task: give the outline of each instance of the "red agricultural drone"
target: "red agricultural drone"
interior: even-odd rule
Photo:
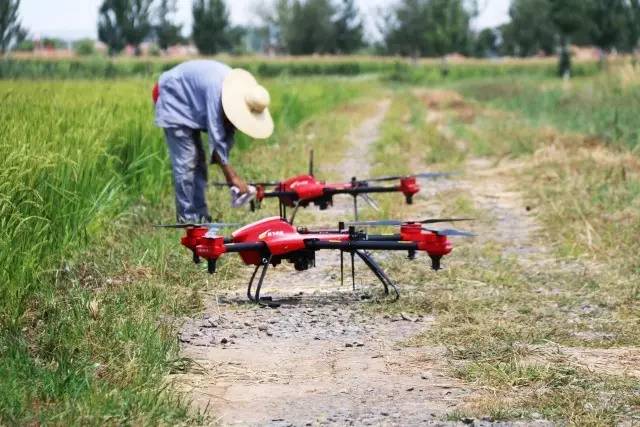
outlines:
[[[279,216],[287,219],[287,208],[294,208],[289,221],[293,225],[297,211],[301,207],[305,208],[312,203],[322,210],[326,210],[333,205],[333,199],[335,195],[346,194],[353,197],[354,216],[356,221],[358,220],[358,197],[360,197],[375,209],[379,209],[377,204],[369,194],[376,193],[389,193],[398,192],[404,195],[407,204],[412,204],[414,195],[420,192],[419,178],[426,179],[436,179],[451,176],[451,173],[422,173],[405,176],[389,176],[365,179],[358,179],[354,177],[347,183],[329,183],[315,179],[314,172],[313,150],[311,149],[308,174],[292,177],[281,181],[263,182],[255,182],[249,183],[257,188],[257,193],[251,205],[252,210],[259,209],[263,200],[269,198],[277,198],[279,202]],[[398,185],[390,186],[376,186],[370,184],[397,181]],[[227,183],[217,182],[212,185],[227,187]],[[267,187],[273,187],[272,191],[267,191]]]
[[[470,233],[452,229],[440,230],[429,228],[428,225],[451,222],[468,221],[468,219],[432,219],[420,221],[380,221],[340,223],[336,230],[311,230],[304,227],[295,227],[282,217],[272,217],[242,227],[226,238],[216,234],[220,229],[232,227],[234,224],[190,224],[160,225],[159,227],[185,229],[185,234],[181,239],[181,244],[192,252],[194,262],[198,263],[203,259],[207,261],[209,274],[215,273],[218,259],[226,253],[238,253],[245,264],[256,266],[248,284],[247,295],[252,302],[261,303],[267,301],[267,305],[274,306],[270,297],[261,297],[260,293],[269,265],[276,266],[285,261],[292,263],[297,271],[304,271],[315,266],[315,253],[320,250],[339,250],[341,254],[341,282],[344,282],[344,252],[349,253],[351,258],[351,275],[355,290],[355,256],[359,257],[382,283],[386,296],[392,288],[397,299],[399,295],[397,288],[368,252],[373,250],[406,251],[409,259],[415,259],[417,252],[426,252],[430,258],[432,268],[438,271],[441,267],[441,258],[452,251],[452,246],[448,237],[459,236],[475,236]],[[367,234],[362,228],[378,226],[399,227],[399,233],[384,235]],[[252,290],[257,274],[261,271],[253,294]]]

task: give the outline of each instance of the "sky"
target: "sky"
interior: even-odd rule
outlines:
[[[97,38],[97,22],[98,10],[101,0],[22,0],[20,8],[21,21],[30,31],[34,35],[74,39],[88,37]],[[479,0],[481,11],[480,16],[474,21],[474,28],[480,29],[495,26],[508,21],[508,9],[510,0]],[[256,21],[255,10],[261,0],[233,0],[228,2],[231,14],[231,19],[234,24],[247,24]],[[394,3],[394,0],[356,0],[366,19],[369,32],[374,33],[374,21],[379,12]],[[191,0],[177,0],[178,10],[177,20],[189,28],[191,23]]]

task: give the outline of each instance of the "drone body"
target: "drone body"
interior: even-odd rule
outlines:
[[[300,207],[306,208],[311,204],[318,206],[321,210],[325,210],[332,206],[334,195],[350,195],[353,199],[353,203],[355,220],[358,221],[358,198],[360,197],[375,209],[378,209],[377,203],[371,198],[371,194],[380,193],[402,193],[407,204],[412,204],[414,196],[421,190],[418,178],[431,179],[446,177],[452,175],[451,173],[422,173],[405,176],[392,176],[364,179],[364,180],[353,177],[350,181],[341,183],[329,183],[319,180],[314,176],[313,165],[313,151],[311,151],[308,174],[300,175],[278,181],[250,183],[256,187],[256,195],[251,205],[252,211],[260,208],[263,201],[270,198],[277,198],[279,203],[279,216],[287,218],[287,208],[292,208],[293,212],[288,222],[293,223],[297,212]],[[388,182],[395,181],[396,185],[374,185],[375,183]],[[227,183],[218,182],[213,185],[222,186],[227,186]]]
[[[378,208],[369,194],[376,193],[402,193],[409,205],[420,190],[418,178],[433,179],[452,175],[448,173],[424,173],[407,176],[392,176],[360,180],[354,177],[347,183],[326,183],[315,178],[313,171],[313,150],[310,157],[308,173],[276,182],[265,182],[251,183],[258,189],[251,209],[258,208],[263,200],[277,197],[280,208],[279,216],[269,218],[244,226],[225,238],[216,234],[220,228],[228,228],[231,224],[182,224],[163,226],[170,228],[183,228],[187,231],[180,242],[192,252],[194,262],[198,263],[203,259],[207,261],[209,274],[215,273],[218,259],[227,253],[238,253],[245,265],[256,266],[248,285],[247,294],[250,300],[259,303],[270,298],[260,298],[260,292],[267,270],[271,266],[275,267],[285,261],[293,264],[296,270],[303,271],[315,266],[317,252],[321,250],[340,250],[341,282],[344,278],[344,253],[349,253],[351,260],[351,274],[355,290],[355,257],[361,259],[380,281],[386,294],[393,288],[397,300],[399,296],[397,288],[372,257],[369,251],[406,251],[410,260],[415,259],[418,252],[425,252],[431,260],[431,266],[435,271],[441,268],[441,259],[452,251],[450,236],[473,236],[472,234],[455,230],[437,230],[426,228],[425,225],[447,222],[467,221],[467,219],[433,219],[421,221],[396,221],[358,222],[358,197],[361,197],[373,207]],[[352,195],[356,222],[350,223],[341,222],[336,230],[311,230],[307,228],[293,226],[297,210],[313,203],[323,210],[333,205],[333,197],[340,194]],[[399,227],[399,233],[384,235],[370,234],[356,228],[361,227],[391,226]],[[262,269],[254,293],[252,293],[253,284],[260,269]],[[383,186],[371,184],[396,181],[396,185]],[[287,218],[286,208],[294,208],[291,217]],[[225,187],[227,183],[213,183]],[[265,191],[268,186],[274,191]]]
[[[434,269],[440,269],[440,259],[453,250],[448,236],[470,234],[451,230],[432,230],[425,228],[423,224],[442,222],[459,221],[454,219],[442,220],[430,220],[419,222],[394,222],[390,225],[400,225],[400,233],[387,235],[374,235],[355,230],[357,225],[372,226],[376,223],[357,223],[347,224],[341,223],[337,230],[310,230],[302,227],[296,228],[284,219],[277,217],[272,217],[244,226],[236,231],[228,238],[216,235],[216,225],[188,225],[181,243],[192,252],[195,263],[205,258],[210,273],[214,274],[218,258],[228,253],[238,253],[245,264],[256,266],[249,285],[247,294],[252,301],[260,302],[259,293],[267,270],[270,265],[275,267],[284,261],[292,263],[298,271],[303,271],[315,266],[315,253],[320,250],[339,250],[342,256],[345,252],[351,254],[352,268],[352,278],[355,279],[353,267],[355,255],[363,260],[381,282],[387,295],[390,287],[399,295],[395,286],[367,251],[379,250],[406,251],[412,260],[418,252],[426,252],[430,258]],[[259,268],[263,268],[254,296],[250,291]],[[341,255],[341,272],[344,272],[343,259]]]
[[[317,180],[313,175],[300,175],[283,181],[277,185],[273,192],[266,192],[263,186],[258,186],[258,192],[256,198],[258,202],[270,197],[277,197],[281,203],[288,207],[300,206],[305,207],[312,203],[318,206],[323,211],[333,204],[333,196],[341,194],[347,194],[353,197],[361,196],[373,193],[387,193],[398,192],[403,194],[407,203],[412,204],[414,195],[420,191],[420,187],[415,176],[403,177],[399,178],[399,185],[393,186],[370,186],[368,181],[358,181],[355,177],[348,183],[328,183]]]

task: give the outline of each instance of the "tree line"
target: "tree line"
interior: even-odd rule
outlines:
[[[193,23],[189,38],[203,54],[239,51],[249,38],[255,50],[269,50],[292,55],[315,54],[348,54],[363,50],[371,53],[423,57],[438,57],[453,53],[481,57],[506,55],[524,57],[540,54],[560,53],[564,62],[568,61],[568,46],[572,44],[597,46],[605,54],[613,50],[628,52],[637,48],[640,36],[640,0],[512,0],[509,11],[510,23],[474,32],[471,21],[479,14],[477,0],[398,0],[385,11],[378,13],[376,27],[380,35],[373,43],[365,37],[363,17],[354,0],[274,0],[263,2],[257,11],[261,19],[261,25],[250,27],[235,26],[230,22],[227,0],[192,0]],[[184,30],[176,21],[176,0],[103,0],[99,10],[98,29],[99,39],[109,47],[110,53],[117,54],[128,45],[138,48],[143,41],[154,40],[162,50],[174,44],[185,43]],[[20,0],[1,0],[0,5],[0,49],[4,50],[27,35],[17,19]]]
[[[264,24],[253,28],[232,25],[229,16],[229,9],[226,0],[193,0],[192,5],[193,24],[190,38],[202,54],[212,54],[235,51],[249,34],[261,40],[263,49],[271,47],[290,54],[337,53],[351,53],[365,46],[362,21],[353,0],[277,0],[268,7],[261,7],[259,11]],[[98,24],[99,39],[108,45],[111,53],[118,53],[128,45],[138,47],[144,40],[155,39],[162,50],[171,45],[186,42],[182,36],[182,26],[174,22],[177,0],[104,0],[100,9]]]

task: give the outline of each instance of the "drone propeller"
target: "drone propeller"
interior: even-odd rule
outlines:
[[[425,224],[423,225],[432,224],[458,222],[474,221],[470,218],[443,218],[441,219],[429,219],[418,221],[411,221],[389,220],[370,221],[350,222],[344,224],[350,226],[377,227],[380,226],[401,226],[407,224]]]
[[[218,232],[220,228],[216,227],[211,227],[204,236],[206,238],[214,238],[218,236]]]
[[[309,175],[313,177],[314,175],[314,150],[312,149],[310,150],[309,165]]]
[[[212,229],[231,228],[237,227],[241,225],[237,223],[203,223],[199,224],[191,223],[182,223],[178,224],[158,224],[153,227],[159,228],[178,229],[182,229],[200,227],[204,227]]]
[[[247,183],[248,185],[257,186],[267,187],[272,186],[276,186],[280,184],[280,182],[270,181],[263,181],[261,182],[249,182]],[[224,182],[211,182],[210,185],[217,187],[221,187],[225,188],[230,186],[228,183]]]
[[[429,231],[437,235],[451,237],[476,237],[477,235],[473,233],[470,232],[453,229],[446,229],[442,230],[430,229],[424,228],[424,230]]]
[[[264,186],[262,187],[269,186],[276,186],[280,184],[280,182],[272,181],[265,181],[261,182],[253,182],[249,183],[250,185],[259,186]]]
[[[402,175],[394,176],[387,176],[381,177],[362,180],[362,182],[379,182],[394,181],[406,178],[412,177],[426,179],[435,179],[453,176],[456,173],[445,172],[440,173],[422,173],[400,176]]]

